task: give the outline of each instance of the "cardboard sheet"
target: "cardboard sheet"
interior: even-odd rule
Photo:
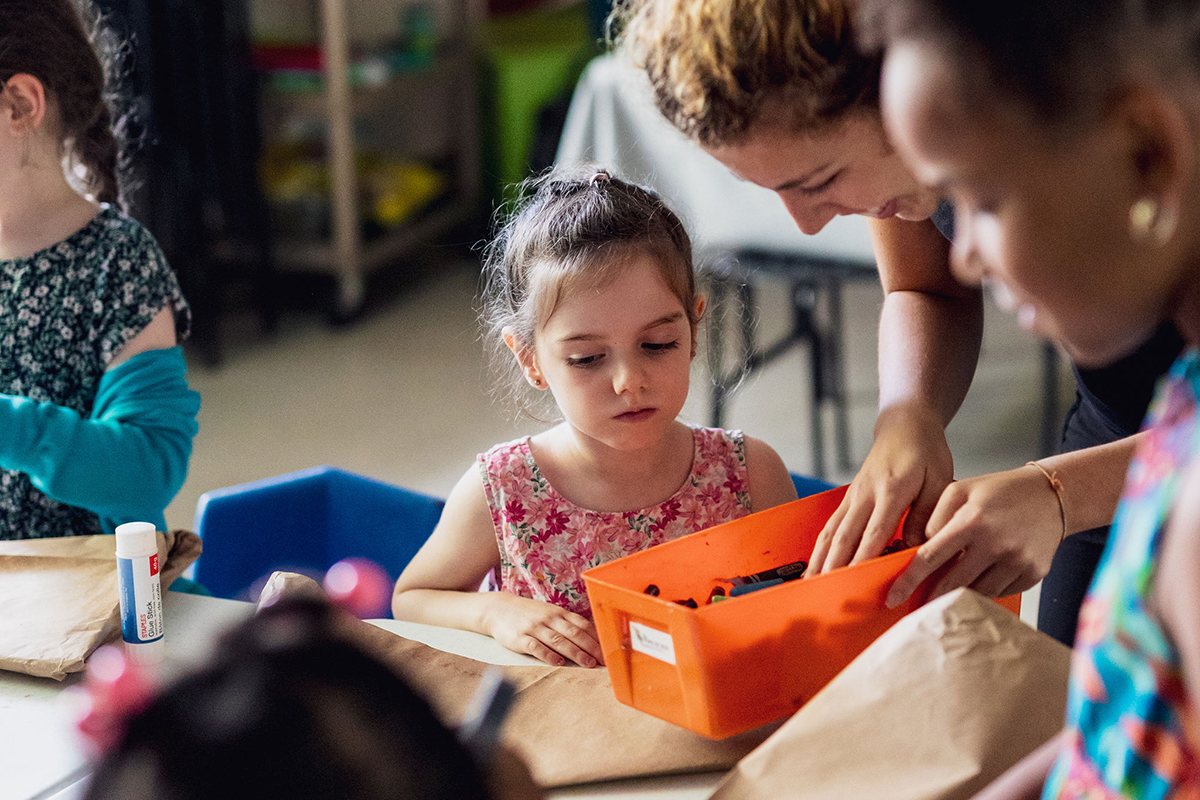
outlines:
[[[549,787],[630,777],[726,770],[764,740],[778,725],[767,726],[723,741],[713,741],[623,705],[614,698],[606,671],[573,667],[510,666],[501,668],[518,689],[517,699],[503,729],[503,739],[523,756],[539,784]],[[428,699],[448,725],[456,725],[488,664],[437,650],[364,623],[357,630],[364,644],[397,670]]]
[[[120,629],[114,537],[109,535],[88,536],[0,542],[0,627],[0,669],[60,680],[83,669],[87,657],[99,646],[118,637]],[[164,591],[200,554],[201,541],[193,532],[158,533],[160,558],[164,566],[160,575]]]
[[[875,642],[762,745],[738,764],[713,795],[714,800],[773,800],[797,796],[809,800],[955,800],[972,796],[997,776],[1063,728],[1070,649],[1027,626],[1014,615],[970,590],[957,590],[906,616]]]

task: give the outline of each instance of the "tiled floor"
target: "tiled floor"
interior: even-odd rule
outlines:
[[[488,395],[487,373],[472,311],[478,275],[471,262],[450,261],[403,290],[350,327],[333,328],[315,311],[288,311],[274,337],[248,336],[228,342],[226,363],[216,371],[193,365],[189,381],[204,397],[188,482],[166,512],[169,525],[191,528],[196,501],[204,491],[320,464],[330,464],[437,495],[445,495],[477,454],[492,444],[538,429],[537,423],[508,420]],[[1006,316],[989,307],[981,362],[971,391],[948,433],[959,477],[1016,466],[1036,456],[1041,396],[1041,346]],[[806,352],[799,347],[748,381],[733,399],[726,425],[743,429],[773,445],[793,471],[811,471]],[[860,462],[869,449],[877,398],[875,333],[881,293],[877,282],[850,285],[845,292],[845,332],[853,459]],[[761,334],[767,339],[787,322],[785,287],[760,280]],[[692,421],[707,422],[707,379],[703,355],[695,363],[692,394],[684,415]],[[1062,379],[1064,401],[1069,398],[1069,374]],[[832,477],[849,481],[852,473]]]

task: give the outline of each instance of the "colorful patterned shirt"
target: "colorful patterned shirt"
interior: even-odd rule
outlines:
[[[155,240],[140,224],[107,204],[89,223],[63,241],[27,257],[0,261],[0,393],[54,403],[75,410],[85,417],[91,412],[98,385],[111,359],[167,305],[174,309],[179,337],[184,338],[190,325],[190,312],[174,275]],[[0,539],[21,539],[102,533],[97,514],[53,500],[34,487],[26,474],[11,470],[0,470]]]
[[[591,619],[591,611],[581,574],[589,568],[751,513],[742,432],[693,427],[694,454],[691,472],[679,490],[665,502],[643,510],[623,512],[597,512],[577,506],[562,496],[546,481],[532,455],[529,437],[496,446],[477,458],[500,552],[499,589],[526,597],[548,601]]]
[[[1176,362],[1158,392],[1147,419],[1150,433],[1130,466],[1125,491],[1114,518],[1111,537],[1081,613],[1072,664],[1067,741],[1044,787],[1043,800],[1107,800],[1120,797],[1135,800],[1180,800],[1200,797],[1200,762],[1186,735],[1185,724],[1191,701],[1186,692],[1179,653],[1150,606],[1163,530],[1177,501],[1183,475],[1200,452],[1197,398],[1200,393],[1200,365],[1195,351],[1188,351]]]

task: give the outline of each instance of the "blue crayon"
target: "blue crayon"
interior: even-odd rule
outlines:
[[[736,597],[781,584],[785,582],[783,578],[775,578],[771,579],[732,587],[729,592],[730,597]]]

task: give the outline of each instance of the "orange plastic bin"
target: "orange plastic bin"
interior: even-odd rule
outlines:
[[[808,579],[792,581],[708,605],[709,592],[722,579],[758,572],[810,557],[818,534],[845,494],[843,487],[742,518],[591,569],[583,575],[615,695],[621,702],[712,739],[724,738],[792,714],[896,621],[925,602],[941,573],[931,576],[904,605],[888,610],[884,602],[889,587],[916,554],[913,548]],[[1019,595],[1000,601],[1011,610],[1019,611]],[[673,602],[693,597],[699,605],[694,609]],[[650,583],[660,588],[658,597],[643,593]]]

